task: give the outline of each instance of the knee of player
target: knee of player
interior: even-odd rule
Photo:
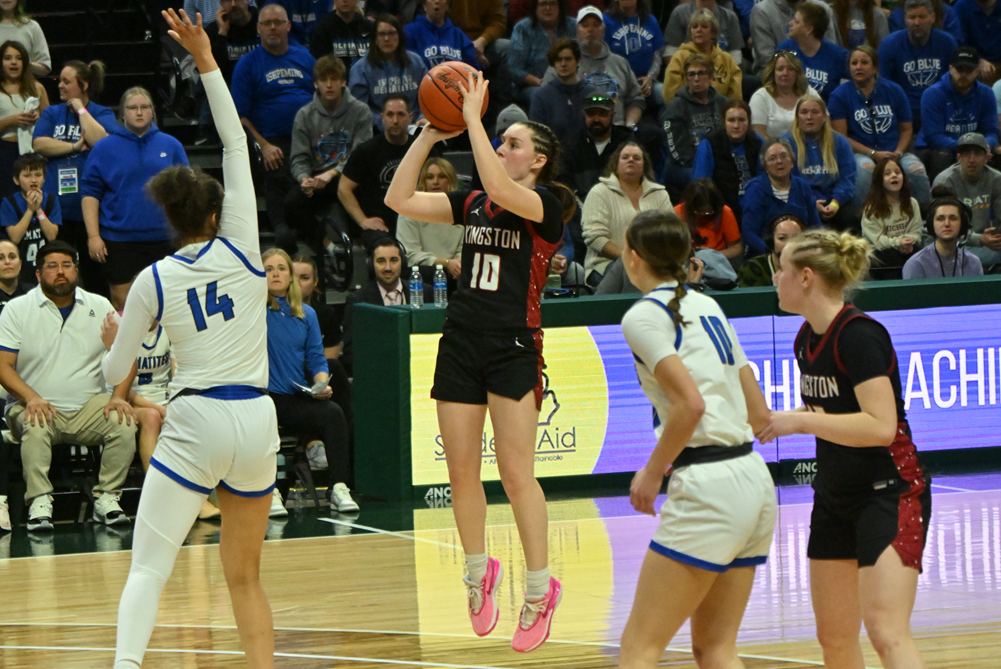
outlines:
[[[735,662],[738,658],[736,647],[733,643],[697,643],[693,640],[692,648],[695,661],[699,669],[723,669],[735,666]]]
[[[878,611],[864,616],[864,622],[867,635],[873,647],[881,657],[889,651],[898,646],[909,636],[909,630],[906,624],[902,625],[893,619],[892,612],[886,611]]]
[[[150,408],[140,408],[135,410],[137,420],[143,432],[159,434],[163,422],[160,414],[157,410]]]

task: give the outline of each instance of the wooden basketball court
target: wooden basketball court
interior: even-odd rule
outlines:
[[[309,521],[318,537],[281,540],[283,522],[273,523],[264,550],[263,578],[274,612],[278,668],[339,667],[354,669],[385,667],[503,668],[528,667],[602,669],[615,666],[621,630],[630,611],[637,575],[656,520],[633,514],[625,497],[557,501],[551,504],[551,567],[565,587],[550,641],[533,654],[521,655],[510,650],[510,639],[522,598],[524,568],[509,506],[499,504],[489,507],[488,549],[505,564],[500,623],[492,636],[480,640],[472,634],[465,611],[461,553],[449,508],[412,510],[414,532],[366,529],[365,512],[354,520],[311,509],[294,509],[291,523]],[[959,478],[935,485],[935,509],[913,623],[928,666],[938,668],[993,669],[1001,665],[1001,495],[1001,477],[980,477],[967,489]],[[7,669],[110,667],[113,659],[118,600],[128,572],[131,552],[111,549],[129,543],[106,528],[87,524],[74,531],[91,532],[96,546],[107,552],[45,556],[44,541],[30,549],[37,556],[0,560],[3,600],[0,606],[0,665]],[[781,489],[784,498],[770,562],[759,571],[740,637],[740,649],[747,669],[801,669],[823,665],[814,633],[805,552],[809,523],[808,491]],[[143,667],[208,669],[244,666],[216,547],[218,525],[198,523],[182,551],[161,601],[158,623]],[[663,657],[661,667],[694,668],[686,626]],[[868,667],[880,666],[870,646],[864,643]]]

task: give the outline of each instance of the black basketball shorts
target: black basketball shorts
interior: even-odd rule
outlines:
[[[888,449],[898,469],[898,477],[888,481],[877,482],[864,494],[835,496],[818,486],[815,494],[807,556],[811,559],[855,559],[860,567],[873,566],[888,546],[892,545],[905,565],[921,571],[921,561],[931,513],[930,479],[921,466],[906,424],[900,423],[896,440]]]
[[[542,352],[543,331],[529,331],[519,334],[499,334],[476,332],[446,323],[439,345],[431,398],[442,401],[480,405],[487,404],[487,394],[490,393],[519,401],[534,388],[537,408],[541,408],[543,387],[542,378],[543,357]]]

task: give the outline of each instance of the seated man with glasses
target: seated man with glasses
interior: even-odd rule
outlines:
[[[91,259],[102,264],[104,276],[110,286],[112,302],[116,310],[122,311],[133,279],[141,270],[172,253],[174,249],[163,212],[146,195],[144,189],[147,182],[162,170],[173,165],[188,165],[188,159],[181,143],[169,135],[159,132],[155,122],[151,94],[140,86],[125,91],[121,99],[121,122],[108,137],[94,147],[83,171],[81,186],[83,216],[88,236],[88,249]]]
[[[666,105],[661,113],[661,121],[667,137],[667,160],[664,182],[674,200],[681,201],[681,193],[692,179],[692,170],[698,145],[710,132],[722,127],[722,110],[729,100],[718,93],[712,85],[715,71],[713,61],[706,55],[694,52],[684,62],[685,85],[678,90],[674,99]]]
[[[131,377],[115,388],[114,395],[105,394],[101,362],[106,352],[101,336],[102,323],[113,310],[109,300],[78,288],[77,252],[68,244],[57,239],[41,247],[35,260],[39,285],[27,294],[9,301],[0,316],[0,382],[10,395],[5,419],[15,438],[20,439],[23,470],[27,488],[25,500],[30,503],[27,527],[29,531],[52,530],[52,484],[48,477],[53,445],[67,442],[88,447],[102,447],[99,481],[94,488],[94,520],[111,525],[130,524],[117,501],[135,452],[135,426],[132,410],[125,398],[131,383]]]

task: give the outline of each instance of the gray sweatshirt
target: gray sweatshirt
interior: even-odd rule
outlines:
[[[646,109],[646,102],[637,79],[626,59],[620,55],[611,52],[607,43],[602,43],[601,50],[597,56],[593,56],[582,49],[582,57],[578,69],[578,77],[603,91],[615,100],[615,111],[613,123],[617,125],[626,125],[625,111],[632,108]],[[542,84],[544,86],[556,78],[555,70],[550,66],[546,71]]]
[[[371,113],[367,104],[356,99],[345,85],[340,103],[333,111],[328,111],[323,107],[318,94],[314,94],[314,100],[296,113],[292,135],[290,166],[291,173],[297,182],[331,169],[342,170],[352,150],[373,136],[373,127]]]
[[[763,0],[752,8],[750,19],[750,30],[754,53],[754,74],[760,74],[775,52],[777,44],[788,38],[788,24],[792,19],[800,3],[791,4],[785,0]],[[832,9],[824,2],[818,2],[829,15],[830,23],[823,39],[840,44]]]
[[[981,246],[980,233],[996,224],[991,218],[991,212],[1001,212],[1001,172],[986,166],[976,182],[969,182],[963,175],[961,165],[954,164],[939,174],[934,181],[934,186],[945,185],[954,190],[958,198],[972,209],[971,231],[966,240],[966,245],[972,247]]]

